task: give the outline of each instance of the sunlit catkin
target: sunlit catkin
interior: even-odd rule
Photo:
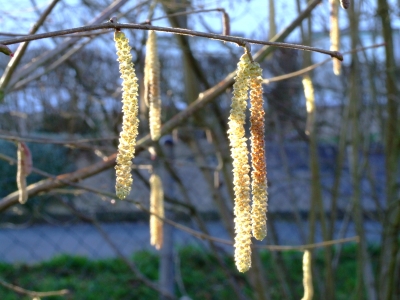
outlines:
[[[312,300],[313,296],[313,285],[312,280],[311,259],[311,253],[309,250],[305,250],[303,256],[302,269],[303,267],[303,279],[304,295],[302,299],[300,300]]]
[[[116,160],[117,164],[115,168],[116,170],[116,193],[119,198],[122,199],[126,198],[129,194],[131,189],[132,181],[131,171],[132,161],[134,157],[135,151],[136,138],[138,134],[138,125],[139,121],[138,116],[138,86],[130,49],[129,42],[124,33],[119,31],[115,31],[114,38],[117,51],[119,66],[122,80],[122,109],[123,113],[122,130],[120,134],[117,157]]]
[[[246,272],[251,266],[251,218],[250,195],[250,181],[249,172],[250,168],[248,162],[248,152],[245,135],[245,113],[247,105],[249,82],[250,61],[248,55],[244,54],[240,59],[237,68],[237,72],[235,78],[235,82],[233,86],[233,94],[228,125],[228,135],[230,142],[233,167],[233,181],[235,197],[234,205],[235,225],[235,261],[237,269],[241,272]]]
[[[350,4],[350,0],[340,0],[340,5],[341,3],[342,8],[347,9],[349,8]]]
[[[330,0],[330,44],[331,42],[330,50],[333,51],[339,51],[340,49],[340,39],[339,20],[338,15],[339,13],[338,4],[337,0]],[[333,65],[333,71],[335,75],[340,75],[341,69],[341,63],[338,59],[334,58],[332,59]]]
[[[156,216],[164,218],[164,199],[163,201],[164,196],[163,191],[162,182],[159,176],[153,173],[150,178],[150,228],[151,244],[158,250],[162,248],[163,240],[163,221]]]
[[[314,129],[315,117],[315,108],[314,91],[312,82],[311,78],[307,75],[305,77],[304,75],[302,82],[306,101],[307,119],[306,123],[306,127],[305,134],[310,135]]]
[[[251,214],[252,218],[252,231],[255,238],[259,240],[263,240],[267,233],[266,217],[268,193],[267,192],[266,167],[264,144],[264,116],[262,78],[262,70],[257,62],[253,62],[250,68],[251,72],[250,77],[250,92],[251,114],[250,119],[251,125],[250,129],[251,137],[251,149],[252,171],[251,175],[252,183],[252,210]]]
[[[160,65],[158,57],[157,43],[155,31],[149,31],[148,39],[146,45],[147,52],[146,54],[144,76],[145,96],[145,100],[148,104],[149,108],[149,115],[150,133],[151,139],[155,141],[159,139],[161,134],[161,109],[160,86]]]
[[[25,163],[26,159],[24,149],[22,143],[18,143],[17,154],[17,175],[16,179],[19,195],[19,201],[21,204],[25,204],[28,198],[27,185],[26,176],[27,176],[26,172]]]

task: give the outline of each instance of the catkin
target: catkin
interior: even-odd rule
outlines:
[[[304,295],[302,299],[300,300],[312,300],[313,296],[313,285],[312,280],[311,259],[311,253],[309,250],[305,250],[303,256],[302,266],[303,270],[303,279]]]
[[[314,91],[312,82],[311,78],[307,75],[303,78],[302,82],[306,101],[307,119],[306,124],[306,128],[305,132],[307,135],[311,134],[314,129],[315,117],[315,108]]]
[[[268,193],[267,192],[266,167],[264,144],[264,116],[265,114],[263,106],[262,70],[258,63],[254,62],[251,64],[250,85],[250,92],[251,114],[250,119],[251,125],[250,129],[251,137],[251,149],[252,171],[251,175],[252,183],[252,210],[251,214],[252,218],[252,231],[255,238],[259,240],[263,240],[267,233],[266,217]]]
[[[339,19],[338,15],[339,13],[338,4],[336,0],[330,0],[330,11],[331,9],[330,16],[330,44],[331,42],[330,50],[333,51],[339,51],[340,49],[340,40]],[[333,63],[333,71],[335,75],[340,75],[341,69],[341,63],[338,59],[334,58],[332,59]]]
[[[153,173],[150,178],[150,214],[151,212],[150,219],[150,234],[151,238],[150,243],[158,250],[162,248],[163,240],[163,221],[156,216],[164,218],[164,197],[162,185],[162,182],[159,176]]]
[[[119,66],[122,80],[122,109],[123,113],[122,130],[120,134],[117,157],[116,160],[117,164],[115,168],[116,170],[116,193],[119,198],[122,199],[129,195],[132,183],[131,167],[135,152],[136,138],[138,134],[138,125],[139,121],[138,116],[138,86],[130,49],[129,42],[124,33],[119,31],[115,31],[114,38],[117,51]]]
[[[231,149],[231,154],[233,162],[233,181],[235,197],[234,205],[235,225],[235,261],[237,268],[240,272],[246,272],[251,266],[251,218],[250,195],[250,181],[249,172],[250,168],[248,162],[248,152],[245,135],[245,113],[247,105],[249,81],[249,77],[250,61],[248,55],[244,54],[240,59],[237,68],[237,72],[235,78],[235,82],[233,86],[233,94],[228,125],[229,126],[228,133]]]
[[[158,57],[157,43],[155,31],[149,31],[148,39],[146,45],[147,52],[145,61],[144,80],[145,92],[144,94],[145,100],[148,104],[149,108],[149,115],[150,135],[152,140],[155,141],[159,139],[161,135],[161,109],[160,86],[160,65]]]
[[[350,0],[340,0],[340,5],[341,3],[342,8],[347,9],[349,8],[350,4]]]
[[[19,201],[22,205],[26,203],[28,198],[27,185],[26,176],[28,175],[26,174],[25,161],[26,159],[24,149],[22,143],[18,143],[17,154],[17,178],[16,176],[17,185],[19,193]]]
[[[222,20],[222,26],[223,30],[222,31],[222,35],[230,35],[230,18],[227,12],[225,10],[223,11],[222,12],[223,15]]]

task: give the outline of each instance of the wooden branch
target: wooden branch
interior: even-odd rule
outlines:
[[[18,286],[11,284],[0,279],[0,285],[13,291],[19,294],[28,295],[26,296],[33,297],[44,297],[57,296],[61,296],[69,294],[70,292],[69,290],[65,289],[57,291],[40,292],[28,290]]]
[[[31,197],[39,193],[44,192],[67,185],[65,182],[75,182],[95,175],[114,166],[117,153],[114,153],[101,161],[90,166],[78,170],[74,172],[63,174],[56,177],[56,179],[45,179],[30,185],[27,188],[28,196]],[[235,72],[232,72],[216,85],[200,94],[198,98],[183,111],[177,114],[163,125],[160,134],[164,135],[168,133],[185,121],[198,110],[215,99],[233,84]],[[272,41],[282,41],[302,22],[321,1],[322,0],[314,0],[288,27],[274,37]],[[18,203],[18,193],[14,192],[0,200],[0,212],[5,210]],[[265,46],[252,56],[255,61],[260,61],[274,51],[274,47]],[[145,149],[153,143],[149,134],[137,141],[136,148],[136,153],[139,154],[139,152]]]
[[[1,41],[2,45],[7,45],[41,39],[82,32],[92,31],[104,29],[113,29],[117,30],[122,29],[128,29],[151,30],[172,33],[181,35],[202,37],[222,41],[235,43],[242,47],[246,47],[246,43],[263,45],[307,51],[317,52],[331,56],[343,61],[343,55],[339,52],[326,50],[314,47],[273,41],[273,42],[257,40],[211,33],[206,33],[180,28],[174,28],[154,26],[146,24],[124,24],[113,22],[107,23],[80,27],[50,32],[41,34],[31,35]],[[313,2],[321,2],[321,0],[316,0]]]

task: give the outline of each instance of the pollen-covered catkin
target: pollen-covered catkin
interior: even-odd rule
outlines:
[[[257,62],[252,62],[250,69],[250,92],[251,114],[250,119],[251,125],[250,129],[251,137],[251,151],[252,171],[251,175],[252,185],[252,210],[251,214],[252,218],[252,228],[253,236],[259,240],[263,240],[267,233],[266,215],[268,195],[267,190],[266,167],[264,140],[264,116],[265,114],[263,105],[262,70]]]
[[[340,49],[340,40],[339,19],[339,12],[337,0],[330,0],[330,44],[331,42],[330,50],[333,51],[339,51]],[[341,69],[341,63],[338,59],[334,58],[332,58],[333,66],[333,71],[335,75],[340,75]]]
[[[248,152],[245,135],[245,113],[247,105],[249,82],[249,73],[250,61],[248,55],[244,54],[240,59],[237,68],[237,72],[235,78],[235,82],[233,86],[233,94],[228,125],[228,135],[230,142],[233,167],[233,181],[235,197],[234,205],[235,225],[235,261],[237,269],[241,272],[246,272],[251,266],[251,222],[250,191],[250,184],[248,156]]]
[[[302,82],[305,96],[306,100],[306,104],[307,116],[306,127],[305,134],[310,135],[314,129],[315,117],[315,106],[314,91],[312,82],[311,78],[307,75],[303,78]]]
[[[312,272],[311,269],[311,253],[309,250],[305,250],[303,256],[302,266],[303,270],[303,279],[304,295],[302,299],[300,300],[312,300],[313,296]]]
[[[148,104],[149,108],[149,113],[150,135],[152,140],[155,141],[159,139],[161,135],[161,109],[160,86],[160,65],[158,57],[157,40],[155,31],[149,31],[148,39],[146,45],[147,52],[146,54],[144,75],[145,95],[145,99]]]
[[[26,203],[28,199],[27,184],[26,177],[27,175],[25,166],[25,162],[26,158],[24,150],[23,145],[22,143],[18,143],[17,154],[17,175],[16,179],[19,195],[19,201],[22,205]]]
[[[151,212],[150,219],[150,234],[151,238],[150,243],[158,250],[162,248],[163,240],[163,221],[156,216],[164,218],[164,195],[163,191],[162,182],[159,176],[153,173],[150,178],[150,214]]]
[[[116,170],[116,193],[119,198],[122,199],[126,198],[129,194],[131,189],[132,181],[131,171],[132,161],[134,157],[135,151],[136,138],[138,134],[138,125],[139,121],[138,116],[138,86],[130,49],[129,42],[124,33],[119,31],[115,31],[114,38],[117,51],[119,66],[122,80],[122,109],[123,113],[122,130],[120,134],[117,157],[116,160],[117,164],[115,168]]]

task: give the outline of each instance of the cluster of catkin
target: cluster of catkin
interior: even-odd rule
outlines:
[[[116,31],[114,37],[117,53],[122,82],[122,103],[123,119],[118,148],[116,171],[116,194],[120,199],[124,199],[129,195],[132,183],[131,168],[135,152],[136,138],[138,134],[138,86],[130,49],[129,42],[124,33]],[[153,140],[158,140],[161,134],[161,102],[159,92],[159,64],[157,50],[156,36],[154,31],[150,31],[147,43],[147,54],[145,64],[145,100],[148,102],[150,110],[150,132]],[[150,177],[150,226],[151,244],[157,249],[162,248],[163,238],[163,224],[164,210],[162,182],[158,175],[154,174]]]
[[[131,168],[135,152],[136,138],[138,134],[138,127],[139,123],[138,114],[138,81],[132,60],[131,49],[128,40],[123,32],[116,31],[114,35],[115,44],[116,46],[120,73],[123,80],[122,85],[122,109],[123,113],[122,130],[120,134],[117,157],[116,160],[117,164],[115,168],[116,170],[116,194],[120,199],[124,199],[129,195],[132,183]]]
[[[161,109],[160,86],[160,65],[158,57],[157,40],[155,31],[149,31],[148,39],[146,45],[146,54],[144,76],[144,86],[145,90],[144,94],[144,98],[149,107],[149,113],[150,135],[152,140],[155,141],[159,139],[161,135]]]
[[[255,238],[261,240],[266,236],[267,185],[266,178],[266,170],[264,146],[264,116],[262,91],[262,71],[260,67],[257,63],[250,61],[249,55],[246,52],[240,59],[237,67],[237,71],[233,88],[233,94],[231,108],[228,125],[229,126],[228,135],[230,142],[233,167],[233,179],[235,198],[234,212],[235,218],[235,261],[237,268],[240,272],[246,272],[251,266],[251,241],[252,231]],[[251,123],[251,141],[252,177],[252,188],[253,202],[251,208],[250,189],[250,169],[248,156],[247,139],[245,136],[245,125],[248,94],[249,89],[250,91],[251,115],[250,119]]]

